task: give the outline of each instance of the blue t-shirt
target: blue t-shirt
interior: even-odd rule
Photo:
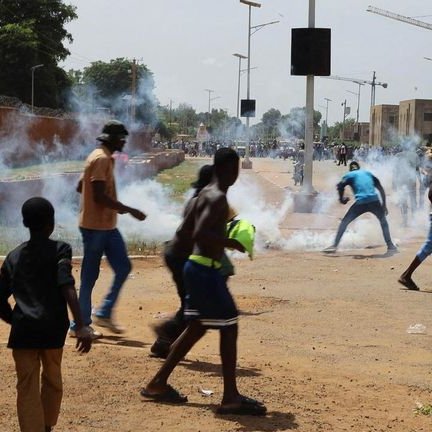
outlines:
[[[351,186],[357,202],[360,203],[367,203],[379,200],[378,194],[376,193],[373,174],[368,171],[361,169],[357,170],[351,171],[344,175],[342,179],[343,184]]]

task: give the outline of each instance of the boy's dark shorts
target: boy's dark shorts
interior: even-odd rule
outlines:
[[[234,301],[228,289],[225,279],[218,269],[205,266],[188,260],[185,265],[184,270],[184,280],[186,291],[184,318],[189,321],[198,320],[205,328],[221,329],[238,323],[238,311]]]

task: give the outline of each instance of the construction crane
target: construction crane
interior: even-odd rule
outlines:
[[[372,6],[368,6],[367,11],[373,13],[392,19],[403,22],[430,30],[432,30],[432,24],[427,23],[419,20],[401,15],[385,10],[377,8]]]
[[[387,88],[389,84],[385,83],[377,82],[376,79],[376,73],[374,70],[373,74],[373,78],[372,81],[364,80],[363,79],[349,78],[332,75],[327,77],[321,77],[323,78],[330,79],[347,81],[352,82],[359,85],[358,99],[358,103],[359,105],[360,95],[360,91],[361,85],[368,84],[366,85],[371,85],[371,106],[375,106],[375,87],[378,86],[382,86],[383,88]]]

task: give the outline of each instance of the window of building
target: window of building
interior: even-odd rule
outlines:
[[[394,115],[390,115],[389,118],[389,123],[392,125],[396,124],[395,123],[396,117]]]
[[[432,113],[424,113],[424,121],[432,121]]]

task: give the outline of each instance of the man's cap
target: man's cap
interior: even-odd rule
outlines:
[[[245,249],[248,254],[250,259],[253,260],[253,252],[255,237],[255,226],[245,219],[241,219],[235,220],[227,224],[227,234],[228,238],[237,240]]]
[[[208,164],[201,167],[198,173],[198,179],[191,183],[191,186],[196,189],[201,189],[208,185],[211,181],[213,176],[213,165],[208,165]]]
[[[102,142],[110,142],[114,139],[119,139],[123,138],[129,134],[123,123],[116,120],[110,120],[103,126],[102,133],[95,139]]]

